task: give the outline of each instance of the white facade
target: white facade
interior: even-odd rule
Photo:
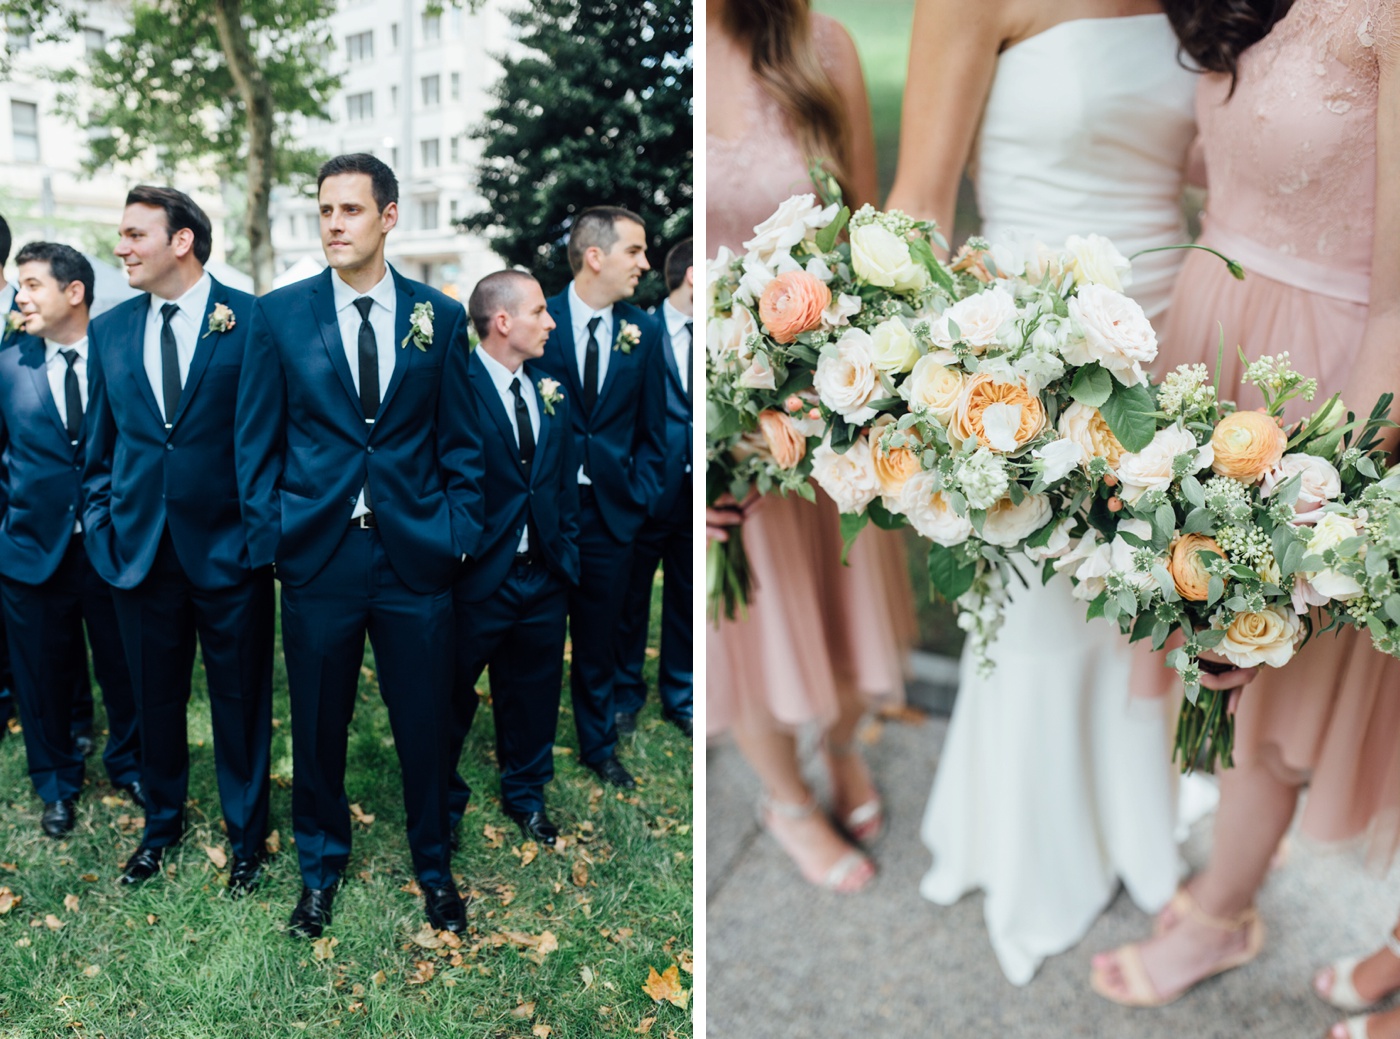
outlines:
[[[482,207],[475,185],[475,170],[481,154],[480,143],[466,136],[484,117],[501,70],[493,56],[511,47],[512,29],[498,2],[489,2],[476,14],[447,5],[439,16],[426,15],[424,0],[342,0],[330,22],[335,44],[332,67],[342,74],[342,88],[329,105],[330,121],[309,121],[300,129],[303,143],[328,155],[371,152],[393,168],[400,184],[399,222],[387,241],[387,258],[405,275],[428,283],[464,300],[478,279],[505,266],[482,237],[457,233],[453,221]],[[318,211],[313,194],[278,190],[272,205],[273,240],[278,273],[302,259],[322,259]]]

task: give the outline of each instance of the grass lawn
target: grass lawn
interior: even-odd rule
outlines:
[[[211,860],[228,848],[221,834],[207,701],[199,671],[190,716],[192,773],[186,839],[166,857],[167,874],[128,892],[114,882],[140,837],[139,810],[112,792],[94,756],[71,838],[58,843],[41,835],[21,737],[11,733],[0,749],[0,1004],[0,1038],[219,1039],[226,1037],[474,1037],[691,1036],[691,1007],[657,1002],[642,989],[650,974],[673,968],[683,990],[692,986],[692,744],[660,716],[654,693],[633,737],[623,737],[619,756],[643,783],[629,796],[604,786],[577,763],[574,727],[565,689],[554,782],[545,792],[551,815],[564,835],[562,852],[537,848],[501,813],[496,791],[492,711],[484,704],[464,755],[464,774],[475,791],[454,865],[462,892],[471,894],[467,932],[454,948],[429,932],[412,882],[396,753],[367,652],[350,746],[349,796],[360,808],[351,863],[336,901],[334,923],[319,946],[287,937],[283,927],[300,889],[290,818],[291,748],[285,675],[279,653],[274,707],[272,821],[281,845],[256,896],[237,902],[227,898],[225,873]],[[656,661],[649,652],[647,676],[654,688]],[[660,599],[659,582],[653,600],[653,632]]]

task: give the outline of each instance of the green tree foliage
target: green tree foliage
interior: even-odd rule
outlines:
[[[550,294],[561,289],[571,278],[564,246],[574,215],[593,204],[614,204],[633,209],[645,219],[650,240],[649,259],[655,269],[640,285],[635,301],[650,305],[665,296],[660,266],[669,245],[690,235],[693,218],[692,85],[692,3],[688,0],[540,0],[517,7],[511,16],[523,49],[499,56],[505,72],[495,91],[496,102],[474,135],[486,142],[478,186],[490,209],[466,217],[464,226],[487,235],[495,251],[510,263],[530,268]]]

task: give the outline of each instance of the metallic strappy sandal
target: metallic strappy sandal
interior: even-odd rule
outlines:
[[[874,842],[881,834],[884,827],[884,807],[877,793],[872,799],[856,807],[838,820],[840,825],[851,838],[862,843]],[[858,753],[854,740],[838,743],[824,736],[821,742],[824,750],[834,758],[847,758]]]
[[[1322,972],[1313,978],[1313,991],[1322,1000],[1342,1010],[1353,1013],[1369,1010],[1391,994],[1386,993],[1376,1000],[1367,1000],[1358,993],[1354,986],[1354,971],[1361,961],[1368,957],[1354,956],[1341,959],[1330,965],[1333,975],[1333,981],[1329,992],[1323,993],[1318,984]],[[1387,933],[1384,942],[1385,948],[1400,960],[1400,940],[1392,931]]]
[[[864,852],[854,848],[842,856],[822,875],[810,875],[785,847],[784,849],[808,882],[823,889],[842,894],[853,894],[865,888],[875,875],[874,863]],[[769,815],[795,821],[811,818],[818,810],[818,802],[814,796],[810,796],[806,803],[798,805],[776,801],[763,796],[756,808],[760,825],[777,839],[768,821]],[[862,872],[866,874],[852,885],[851,878]]]

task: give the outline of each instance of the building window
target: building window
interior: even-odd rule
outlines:
[[[457,223],[459,211],[459,200],[454,198],[449,203],[450,222],[453,224]]]
[[[437,230],[439,223],[439,206],[438,199],[420,200],[419,207],[419,227],[423,230]]]
[[[427,139],[420,142],[420,157],[421,165],[426,169],[437,168],[440,164],[439,139]]]
[[[454,72],[450,74],[450,96],[451,100],[455,101],[460,99],[460,73]]]
[[[424,108],[437,107],[440,103],[440,76],[436,74],[428,76],[421,77],[421,90],[422,104]]]
[[[399,89],[397,85],[390,85],[390,110],[391,114],[397,114],[398,110],[398,91]]]
[[[390,24],[389,28],[391,52],[397,52],[399,44],[399,24],[396,22]]]
[[[21,17],[12,14],[6,21],[6,49],[12,53],[30,50],[32,43],[32,34],[29,30],[26,23]]]
[[[38,109],[37,104],[19,101],[11,101],[11,113],[13,132],[13,147],[15,162],[36,162],[40,160],[38,129]]]
[[[398,166],[398,156],[399,154],[397,146],[389,148],[389,157],[388,164],[392,168]]]
[[[106,35],[103,30],[90,27],[83,27],[83,39],[87,53],[91,54],[104,51],[106,46]]]
[[[456,166],[460,161],[460,138],[454,135],[449,142],[450,163]]]
[[[358,64],[368,62],[373,59],[373,34],[372,30],[346,36],[347,61],[351,64]]]
[[[320,221],[319,214],[315,213],[305,215],[306,234],[309,238],[315,240],[320,239]]]
[[[441,37],[441,15],[424,13],[422,17],[422,36],[423,42],[428,43],[438,42]]]
[[[365,92],[346,96],[347,120],[352,123],[367,122],[373,120],[373,92]]]

